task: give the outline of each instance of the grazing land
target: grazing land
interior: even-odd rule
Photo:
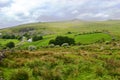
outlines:
[[[0,38],[0,70],[0,80],[89,80],[120,80],[120,22],[119,20],[99,21],[90,22],[75,20],[70,20],[72,21],[56,22],[50,22],[25,24],[9,28],[1,29],[0,32],[1,33]],[[65,40],[62,45],[55,45],[54,43],[58,36],[66,37],[70,40]],[[74,39],[74,44],[69,44],[69,43],[71,39]],[[54,40],[53,44],[49,44],[51,40]],[[14,42],[14,47],[13,45],[9,42]],[[31,41],[32,39],[36,41]]]

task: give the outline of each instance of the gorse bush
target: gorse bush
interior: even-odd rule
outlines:
[[[6,47],[10,48],[14,48],[15,47],[15,43],[14,42],[10,42],[6,44]]]
[[[60,46],[64,43],[68,43],[69,45],[74,44],[75,44],[75,40],[72,38],[71,38],[64,36],[57,36],[55,40],[51,40],[50,39],[49,44],[61,45]]]

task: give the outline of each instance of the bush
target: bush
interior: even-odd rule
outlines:
[[[67,34],[72,34],[72,32],[67,32]]]
[[[6,44],[6,47],[10,48],[14,48],[15,46],[14,42],[10,42]]]
[[[50,39],[49,44],[61,45],[60,46],[64,43],[68,43],[69,45],[74,44],[75,44],[75,42],[73,38],[71,38],[64,36],[57,36],[55,40],[51,40]]]
[[[22,40],[23,37],[22,36],[18,36],[17,38],[18,40]]]
[[[28,48],[28,50],[32,51],[37,49],[36,46],[34,46],[30,45]]]
[[[105,44],[110,44],[112,42],[108,41],[105,41]]]
[[[18,70],[16,73],[12,74],[11,78],[9,79],[12,80],[29,80],[29,76],[27,72],[23,70]]]
[[[56,46],[54,44],[50,44],[49,46],[50,48],[54,48]]]
[[[16,39],[16,36],[15,35],[11,35],[5,34],[7,35],[3,35],[2,38],[3,39]]]
[[[32,40],[33,38],[33,42],[34,41],[42,40],[44,38],[41,36],[33,36]]]
[[[60,46],[64,47],[68,47],[70,45],[68,43],[64,43]]]
[[[54,41],[53,39],[49,41],[49,44],[55,44],[55,39]]]

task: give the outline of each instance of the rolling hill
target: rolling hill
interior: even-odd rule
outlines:
[[[19,80],[17,79],[24,80],[120,80],[120,41],[118,40],[114,40],[111,38],[119,38],[120,34],[120,21],[104,21],[88,22],[75,20],[73,21],[56,22],[36,23],[26,24],[0,30],[0,33],[5,34],[9,34],[22,35],[26,33],[31,35],[43,35],[43,39],[38,41],[32,42],[26,42],[28,41],[23,42],[19,40],[15,39],[0,39],[0,50],[3,50],[7,43],[12,41],[17,45],[12,49],[7,48],[5,53],[6,57],[1,60],[0,63],[0,79],[11,80]],[[51,47],[48,44],[51,39],[55,39],[58,35],[63,36],[67,36],[71,38],[74,38],[76,44],[72,46],[63,47],[57,46]],[[30,46],[32,46],[36,49],[31,50],[30,51]]]
[[[119,35],[120,31],[120,21],[118,20],[114,21],[116,20],[102,21],[91,21],[93,22],[88,21],[72,20],[70,21],[53,22],[43,22],[37,23],[25,24],[13,27],[2,29],[1,28],[0,32],[4,34],[9,34],[22,35],[26,33],[32,36],[33,35],[41,35],[43,36],[43,40],[38,41],[30,43],[28,42],[25,43],[23,47],[25,48],[29,46],[30,45],[34,45],[38,47],[41,46],[47,46],[49,42],[51,39],[55,39],[56,36],[67,36],[75,39],[76,44],[89,44],[97,42],[102,40],[103,38],[106,41],[111,41],[113,37],[114,38],[119,38],[120,34]],[[3,42],[4,44],[4,39]]]
[[[1,29],[0,32],[7,33],[22,33],[24,32],[37,34],[38,33],[47,35],[45,34],[61,34],[65,33],[69,31],[77,33],[89,32],[96,31],[106,31],[110,32],[110,33],[115,35],[119,35],[120,26],[120,22],[119,20],[115,20],[101,21],[91,21],[93,22],[87,21],[72,20],[70,21],[53,22],[43,22],[37,23],[25,24],[9,28]]]

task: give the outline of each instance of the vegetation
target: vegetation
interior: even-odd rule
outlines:
[[[10,35],[6,34],[7,35],[3,35],[2,38],[3,39],[14,39],[18,38],[14,35]]]
[[[10,42],[6,44],[6,47],[10,48],[14,48],[15,46],[14,42]]]
[[[27,72],[23,70],[17,70],[19,71],[13,74],[12,75],[10,79],[11,80],[29,80],[29,76]]]
[[[33,41],[38,41],[43,39],[43,37],[41,36],[33,36],[32,40],[33,38]]]
[[[0,58],[3,57],[0,60],[0,80],[120,80],[120,34],[119,36],[120,30],[120,26],[119,21],[88,22],[80,21],[68,21],[70,22],[65,21],[67,22],[62,22],[42,23],[30,24],[22,25],[15,27],[3,29],[0,30],[1,33],[6,34],[12,34],[16,36],[17,34],[17,38],[13,38],[6,39],[8,38],[2,38],[3,35],[0,36],[1,37],[0,42]],[[31,38],[33,38],[33,42],[28,42],[27,40]],[[24,36],[26,40],[22,40],[23,36]],[[5,47],[9,47],[7,48],[5,50]],[[42,35],[43,36],[38,36],[38,35]],[[4,57],[1,56],[4,54]],[[57,36],[60,35],[62,36]]]
[[[73,38],[71,38],[64,36],[57,36],[55,40],[51,40],[50,39],[49,44],[61,45],[60,46],[64,43],[68,43],[69,45],[74,44],[75,44],[75,42]]]
[[[120,44],[119,42],[113,42],[109,44],[102,43],[102,44],[97,43],[89,45],[74,46],[72,47],[66,48],[62,47],[52,48],[40,48],[40,50],[31,51],[23,50],[8,51],[6,53],[7,58],[3,59],[1,63],[0,61],[0,68],[4,75],[3,74],[3,78],[7,80],[12,79],[16,80],[16,78],[21,80],[27,80],[28,78],[34,80],[82,80],[89,80],[87,79],[96,80],[100,80],[98,79],[105,80],[103,79],[112,80],[119,80],[119,75],[120,75],[119,71],[120,65],[119,60],[120,56],[119,52],[120,50],[118,46],[119,45],[112,45],[115,43]],[[101,49],[101,46],[104,46],[103,49]]]

